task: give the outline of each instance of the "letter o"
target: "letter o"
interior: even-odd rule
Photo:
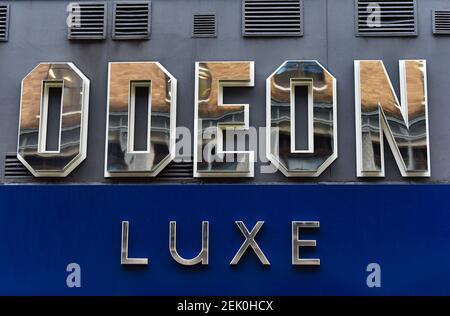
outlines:
[[[286,177],[318,177],[331,163],[337,159],[337,98],[336,79],[317,61],[293,61],[284,62],[267,80],[267,126],[267,157]],[[304,150],[297,149],[295,143],[295,86],[304,86],[308,88],[308,148]]]
[[[73,63],[41,63],[22,80],[17,157],[35,177],[65,177],[69,174],[86,158],[87,152],[88,111],[89,103],[89,80]],[[50,151],[46,150],[46,143],[48,95],[49,87],[56,87],[61,88],[62,92],[59,139],[58,150]]]

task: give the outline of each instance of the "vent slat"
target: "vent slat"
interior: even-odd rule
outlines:
[[[151,1],[138,1],[130,2],[118,1],[114,3],[114,14],[113,33],[112,37],[117,40],[140,39],[146,39],[150,38],[151,26]]]
[[[30,178],[34,177],[32,175],[28,170],[17,158],[17,154],[15,153],[6,153],[4,163],[4,175],[5,179],[29,178]]]
[[[417,36],[417,11],[416,0],[390,1],[357,0],[356,10],[357,10],[356,26],[357,30],[357,36]]]
[[[147,28],[148,24],[145,22],[135,21],[133,22],[126,21],[122,22],[116,23],[116,27],[127,26],[132,26],[136,27],[141,26]]]
[[[0,4],[0,42],[4,42],[8,41],[9,29],[9,16],[10,16],[9,12],[9,8],[10,8],[9,4]]]
[[[72,26],[69,27],[68,32],[68,38],[77,40],[82,39],[106,39],[107,11],[106,2],[74,2],[70,4],[72,9]]]
[[[15,180],[33,179],[34,177],[18,159],[16,153],[6,153],[4,161],[4,174],[5,180]],[[158,179],[167,180],[192,180],[193,170],[193,162],[191,161],[188,162],[185,161],[181,162],[172,162],[158,175]]]
[[[438,35],[450,35],[450,10],[433,10],[433,34]]]
[[[216,37],[217,35],[217,28],[216,15],[214,14],[209,13],[207,14],[194,14],[193,17],[193,24],[192,37]]]
[[[128,12],[126,13],[116,11],[116,19],[131,20],[140,19],[138,18],[144,19],[148,18],[148,14],[129,14]]]
[[[256,0],[243,0],[243,36],[303,36],[303,19],[302,15],[303,9],[303,0],[282,0],[278,1]]]
[[[192,161],[190,162],[171,162],[158,176],[158,178],[166,180],[180,180],[187,179],[192,180],[193,172],[193,163]]]

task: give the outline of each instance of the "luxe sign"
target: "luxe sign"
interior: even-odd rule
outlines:
[[[176,262],[184,266],[205,265],[209,265],[209,221],[202,221],[202,234],[201,249],[199,253],[195,258],[189,259],[183,258],[179,253],[177,249],[176,222],[171,220],[169,230],[169,250],[172,257]],[[292,221],[292,245],[291,249],[292,261],[292,265],[305,266],[320,266],[320,259],[300,258],[300,248],[313,247],[317,246],[316,240],[300,240],[300,230],[305,229],[319,229],[320,225],[320,221]],[[229,264],[233,266],[238,264],[241,259],[248,249],[251,248],[258,258],[261,263],[265,266],[271,266],[269,261],[256,241],[256,236],[264,224],[264,221],[258,221],[250,231],[242,221],[235,222],[245,239],[241,246]],[[121,249],[121,265],[149,265],[148,258],[130,258],[128,249],[130,226],[128,221],[122,221]]]
[[[155,177],[175,157],[177,80],[158,62],[115,62],[109,64],[107,131],[105,157],[105,177]],[[426,60],[410,60],[400,61],[401,96],[399,101],[382,61],[362,61],[355,61],[357,168],[359,177],[384,177],[384,153],[383,134],[385,134],[403,177],[430,176]],[[336,80],[318,61],[292,60],[283,63],[267,80],[266,119],[266,156],[273,165],[287,177],[318,177],[337,157],[337,101]],[[36,177],[65,177],[86,158],[87,140],[89,81],[72,63],[39,64],[22,82],[18,158]],[[254,177],[254,152],[246,150],[224,150],[224,131],[232,130],[245,131],[249,129],[249,105],[223,104],[223,87],[254,87],[254,63],[246,61],[197,62],[195,68],[194,177]],[[59,150],[47,151],[46,138],[49,91],[50,87],[60,87],[62,92]],[[295,144],[295,90],[296,86],[305,86],[308,92],[308,148],[300,151]],[[149,111],[146,149],[138,150],[134,149],[136,88],[149,88]],[[204,151],[212,146],[216,155],[226,158],[212,163],[205,159]]]

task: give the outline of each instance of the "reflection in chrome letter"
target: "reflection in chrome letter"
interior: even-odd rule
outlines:
[[[41,63],[23,79],[20,109],[20,115],[17,157],[35,177],[65,177],[72,171],[86,158],[87,144],[88,115],[89,97],[89,79],[71,63]],[[50,88],[62,88],[62,94],[58,151],[48,151],[46,144],[47,119],[49,92]]]
[[[359,177],[384,177],[384,163],[383,132],[385,134],[398,166],[403,177],[430,177],[429,143],[428,126],[426,60],[407,60],[399,62],[400,74],[401,102],[399,102],[388,75],[383,62],[379,60],[371,61],[355,61],[356,137],[357,145],[357,172]]]
[[[175,220],[170,222],[169,243],[169,248],[171,255],[175,261],[182,265],[189,266],[196,265],[200,263],[203,265],[208,265],[209,240],[209,221],[202,221],[202,248],[199,254],[195,258],[191,259],[186,259],[180,256],[177,250],[176,241],[177,237],[176,236],[176,224]]]
[[[320,259],[300,259],[300,247],[316,247],[316,240],[299,240],[299,230],[309,228],[309,229],[314,228],[320,228],[320,222],[315,221],[313,222],[292,222],[292,265],[301,265],[316,266],[320,265]]]
[[[176,110],[176,93],[177,81],[163,66],[156,62],[115,62],[109,64],[109,81],[108,104],[105,177],[143,176],[154,177],[169,163],[174,159],[175,154]],[[147,135],[147,145],[145,150],[139,151],[134,150],[134,126],[135,92],[137,87],[146,87],[149,91],[149,111]]]
[[[249,130],[249,105],[223,105],[223,87],[254,87],[254,62],[196,62],[196,71],[194,141],[194,177],[253,177],[254,171],[254,151],[227,151],[223,150],[224,138],[223,130]]]
[[[336,79],[316,61],[285,61],[267,80],[267,158],[287,177],[318,177],[337,157],[337,130]],[[308,90],[309,131],[308,140],[308,149],[304,150],[295,149],[295,124],[294,120],[295,106],[295,86],[306,86]]]

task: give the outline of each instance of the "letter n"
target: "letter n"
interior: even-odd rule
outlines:
[[[399,101],[382,60],[373,60],[369,61],[357,60],[355,64],[356,133],[357,161],[357,169],[358,177],[384,177],[385,172],[384,161],[384,146],[383,135],[385,135],[399,169],[403,177],[427,177],[431,176],[430,165],[430,156],[428,114],[427,103],[427,73],[425,60],[403,60],[399,62],[400,74],[400,89],[401,97]]]

